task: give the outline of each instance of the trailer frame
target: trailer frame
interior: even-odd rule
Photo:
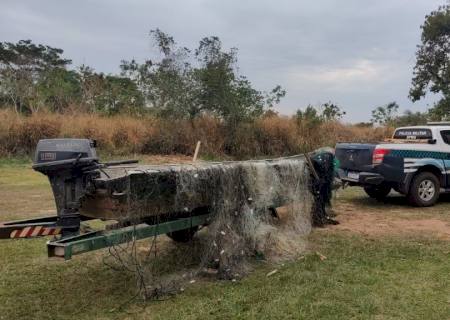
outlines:
[[[150,225],[143,223],[113,230],[108,230],[96,231],[74,236],[62,238],[58,240],[47,241],[48,257],[62,258],[65,260],[71,260],[72,256],[87,252],[109,247],[136,240],[139,240],[173,232],[209,224],[212,218],[213,214],[204,214],[154,224]]]

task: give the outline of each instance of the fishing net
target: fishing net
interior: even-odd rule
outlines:
[[[112,260],[108,264],[131,272],[135,275],[140,293],[147,298],[180,290],[184,284],[200,274],[213,275],[221,279],[239,279],[250,270],[255,260],[279,261],[294,258],[305,251],[308,235],[313,224],[321,226],[330,221],[326,210],[331,198],[331,183],[333,179],[333,154],[322,151],[311,155],[311,162],[304,156],[266,160],[234,162],[206,163],[166,166],[144,166],[136,168],[124,168],[125,173],[113,182],[114,190],[121,198],[115,206],[122,222],[131,225],[143,222],[154,224],[199,214],[211,213],[213,218],[208,226],[199,231],[198,226],[168,235],[175,240],[185,242],[193,237],[192,241],[182,244],[167,241],[167,237],[158,237],[137,243],[131,239],[124,244],[110,248]]]

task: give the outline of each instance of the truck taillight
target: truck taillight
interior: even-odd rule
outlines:
[[[382,163],[385,155],[389,154],[390,150],[388,149],[374,149],[373,154],[372,160],[372,164],[376,165]]]

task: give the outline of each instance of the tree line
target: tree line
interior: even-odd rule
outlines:
[[[160,54],[159,59],[140,62],[133,60],[121,62],[120,68],[121,72],[117,75],[98,73],[88,66],[83,65],[75,69],[68,69],[72,61],[63,57],[63,50],[45,45],[35,44],[30,40],[22,40],[16,43],[4,42],[0,43],[0,106],[11,107],[18,113],[29,114],[44,109],[54,112],[64,112],[76,107],[78,111],[101,113],[110,115],[119,113],[138,114],[148,113],[167,118],[184,118],[191,119],[206,112],[232,122],[238,122],[260,116],[279,101],[286,93],[280,86],[275,86],[270,92],[263,92],[254,88],[248,79],[237,72],[237,49],[224,50],[219,37],[206,37],[201,40],[198,47],[194,50],[178,46],[173,38],[157,28],[149,33]]]

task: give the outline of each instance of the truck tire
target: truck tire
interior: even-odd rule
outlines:
[[[430,172],[421,172],[414,177],[411,184],[408,195],[407,194],[408,200],[412,205],[420,207],[424,207],[433,206],[437,201],[439,197],[440,193],[440,183],[438,177],[434,174]]]
[[[167,236],[176,242],[180,242],[185,243],[191,241],[194,235],[198,230],[198,226],[197,226],[186,229],[185,229],[168,233],[167,232]]]
[[[387,197],[391,190],[391,186],[383,183],[378,185],[364,186],[364,189],[368,196],[370,197],[378,200],[382,200]]]

